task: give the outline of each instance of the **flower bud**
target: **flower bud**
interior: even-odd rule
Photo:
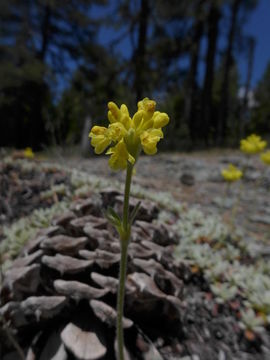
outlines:
[[[139,127],[143,117],[144,111],[142,110],[140,110],[136,112],[133,117],[133,120],[135,128],[138,128]]]
[[[165,126],[169,123],[169,116],[165,113],[155,112],[153,116],[154,123],[153,126],[155,128],[161,128]]]
[[[109,102],[108,104],[108,108],[110,113],[110,116],[108,112],[108,117],[110,122],[114,122],[118,121],[118,120],[120,116],[120,110],[117,105],[113,102]]]
[[[129,129],[131,124],[131,120],[129,116],[126,114],[125,114],[121,116],[121,122],[127,130]]]
[[[148,113],[153,114],[155,110],[156,104],[157,103],[153,100],[148,99],[150,98],[144,98],[144,99],[138,102],[138,108],[139,110],[143,110],[147,112]]]
[[[129,118],[129,112],[127,106],[124,104],[122,104],[120,108],[121,113],[127,115]]]

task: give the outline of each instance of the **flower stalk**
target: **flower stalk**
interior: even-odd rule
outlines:
[[[129,220],[129,200],[131,184],[132,177],[133,165],[129,163],[127,165],[126,175],[125,190],[124,197],[123,216],[123,228],[125,232],[128,232],[129,225],[128,222],[129,224],[128,218]]]
[[[128,246],[130,239],[131,225],[129,222],[129,200],[131,184],[133,167],[129,162],[127,166],[124,198],[123,213],[123,230],[120,236],[121,246],[121,255],[119,277],[119,281],[117,299],[117,322],[116,326],[117,332],[117,338],[118,360],[124,360],[124,343],[123,324],[122,324],[124,304],[125,288],[127,265]]]
[[[124,342],[123,325],[122,323],[124,306],[125,286],[126,275],[127,263],[128,245],[129,244],[125,243],[121,245],[121,258],[120,263],[119,282],[117,298],[117,321],[116,328],[117,340],[118,360],[124,360]]]

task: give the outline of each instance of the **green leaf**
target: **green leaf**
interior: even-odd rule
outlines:
[[[122,222],[121,218],[120,217],[115,211],[112,207],[108,207],[106,212],[105,214],[106,218],[110,221],[110,223],[116,227],[117,227],[121,226]]]
[[[132,225],[135,219],[139,209],[141,202],[142,201],[139,201],[134,208],[131,213],[130,218],[130,224]]]
[[[112,217],[116,219],[120,222],[121,222],[121,218],[120,217],[115,211],[112,207],[108,207],[107,209],[107,213],[111,215]]]

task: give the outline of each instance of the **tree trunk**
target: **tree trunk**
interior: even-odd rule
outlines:
[[[203,35],[203,24],[202,11],[203,1],[199,2],[196,13],[196,18],[193,29],[191,50],[190,55],[190,69],[188,77],[187,86],[188,91],[186,107],[186,113],[187,121],[189,128],[189,132],[192,143],[196,140],[197,136],[197,123],[196,119],[197,109],[197,73],[199,60],[200,46],[201,39]]]
[[[81,154],[84,156],[89,156],[90,152],[90,146],[89,135],[88,135],[92,125],[91,117],[87,116],[84,121],[83,131],[81,137],[81,142],[80,146]]]
[[[242,106],[241,113],[239,129],[239,137],[242,138],[244,137],[244,128],[246,121],[247,123],[248,101],[248,97],[250,89],[251,80],[253,67],[254,57],[255,42],[254,38],[250,38],[249,41],[248,61],[247,76]]]
[[[139,24],[138,43],[137,48],[134,55],[135,67],[135,72],[134,87],[136,95],[136,100],[138,101],[142,99],[143,95],[143,90],[145,86],[146,81],[145,76],[145,60],[146,48],[147,36],[148,22],[150,13],[149,0],[141,0],[141,6],[139,16]]]
[[[228,35],[228,43],[225,58],[224,72],[221,90],[221,100],[219,117],[218,128],[218,134],[217,139],[218,145],[223,145],[225,140],[227,127],[228,108],[229,102],[229,89],[230,73],[232,62],[232,54],[235,37],[237,22],[237,18],[242,0],[234,0],[231,10],[232,17],[231,15],[230,29]]]
[[[202,100],[202,108],[201,129],[204,139],[206,145],[208,145],[209,137],[209,133],[212,115],[212,106],[213,108],[212,99],[212,91],[214,78],[215,62],[217,43],[218,36],[219,30],[219,23],[221,16],[219,5],[217,5],[215,1],[212,1],[208,17],[208,30],[207,32],[208,44],[206,60],[206,67],[204,80]]]
[[[37,56],[39,60],[43,61],[44,63],[47,52],[49,42],[50,30],[50,29],[51,9],[49,5],[46,5],[44,8],[44,14],[41,25],[41,47],[39,51]]]

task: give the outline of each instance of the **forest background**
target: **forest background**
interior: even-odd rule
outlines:
[[[254,81],[254,71],[257,75],[256,62],[258,40],[255,27],[247,31],[247,23],[254,13],[262,6],[270,12],[269,0],[129,0],[8,0],[0,0],[0,146],[22,148],[29,146],[36,150],[51,145],[71,146],[82,142],[83,134],[90,129],[92,123],[101,125],[107,123],[105,105],[111,100],[119,104],[126,103],[133,111],[137,101],[147,96],[158,101],[159,110],[166,111],[171,119],[162,147],[167,150],[184,150],[213,147],[238,146],[240,138],[252,132],[265,136],[270,135],[270,63],[260,71],[261,76]],[[269,44],[265,35],[265,55],[269,52]]]

